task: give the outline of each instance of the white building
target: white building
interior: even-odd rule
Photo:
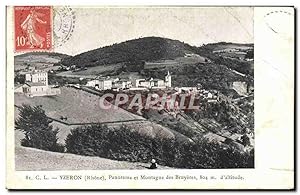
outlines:
[[[171,76],[169,72],[169,70],[167,74],[165,77],[165,83],[166,87],[170,87],[169,88],[172,86],[171,83]]]
[[[100,80],[99,87],[99,89],[105,90],[112,89],[112,80],[108,79],[110,80],[102,79],[104,80]]]
[[[132,85],[131,81],[123,79],[116,79],[113,83],[113,89],[116,89],[117,91],[121,89],[128,89],[132,87]]]
[[[169,72],[169,70],[166,76],[165,75],[165,80],[159,79],[154,79],[152,78],[148,80],[144,79],[137,79],[135,85],[136,87],[147,88],[170,88],[171,86],[171,76]]]
[[[16,86],[15,89],[15,93],[23,93],[28,96],[30,97],[41,96],[49,96],[56,95],[61,93],[60,88],[51,86],[48,85],[48,73],[40,70],[34,70],[33,72],[25,74],[25,84]]]
[[[188,94],[192,93],[196,93],[198,91],[197,88],[198,87],[176,87],[175,90],[180,93],[190,93]]]
[[[40,70],[34,70],[33,72],[25,74],[25,80],[26,82],[37,83],[42,83],[47,86],[48,84],[48,73]]]
[[[86,86],[90,87],[94,87],[99,86],[100,81],[96,79],[92,80],[91,80],[87,82]]]
[[[135,87],[136,86],[137,87],[146,88],[150,88],[151,87],[150,83],[151,82],[146,80],[146,79],[136,79]]]
[[[86,85],[86,86],[93,87],[99,90],[105,90],[112,89],[112,85],[113,87],[112,83],[113,83],[111,79],[93,79],[95,80],[88,81]]]
[[[153,88],[157,88],[155,87],[159,88],[163,88],[166,87],[165,82],[164,80],[158,79],[154,79],[150,80],[150,86]]]
[[[100,79],[94,79],[87,82],[86,86],[92,87],[99,90],[107,90],[112,89],[118,91],[121,89],[130,89],[134,87],[135,89],[140,88],[140,89],[159,88],[167,88],[171,87],[171,76],[168,70],[168,74],[165,76],[165,80],[159,79],[152,79],[154,78],[148,79],[137,79],[132,81],[129,79],[110,78]]]

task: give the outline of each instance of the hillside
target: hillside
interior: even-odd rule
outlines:
[[[197,53],[198,53],[205,57],[209,58],[211,60],[216,64],[219,64],[224,65],[231,69],[250,76],[253,77],[254,75],[254,44],[245,44],[233,43],[221,42],[219,43],[215,43],[204,45],[201,47],[197,48],[196,54]]]
[[[169,70],[172,76],[172,86],[180,87],[191,86],[197,86],[197,84],[201,84],[205,89],[213,89],[221,91],[225,91],[229,90],[229,83],[236,81],[245,81],[249,83],[247,84],[253,85],[252,77],[245,77],[238,74],[233,71],[225,65],[210,63],[208,64],[198,63],[196,64],[191,64],[183,66],[173,66],[167,68],[163,67],[155,69],[144,69],[141,73],[144,77],[163,78],[168,70]]]
[[[23,104],[28,104],[34,106],[41,106],[45,111],[46,115],[54,120],[52,124],[54,128],[59,128],[58,138],[60,143],[64,143],[66,137],[70,132],[71,128],[74,128],[80,125],[87,125],[93,123],[101,123],[113,128],[117,128],[122,125],[126,125],[135,131],[139,132],[139,134],[150,137],[167,138],[174,138],[183,142],[192,140],[177,132],[170,129],[149,121],[142,117],[131,113],[120,108],[116,109],[101,109],[99,103],[99,96],[94,95],[84,91],[71,88],[63,87],[61,89],[62,93],[56,96],[44,96],[31,98],[24,95],[15,93],[15,105],[20,106]],[[22,137],[22,133],[16,131],[18,136],[17,142],[19,142]],[[18,108],[15,108],[15,118],[17,118],[19,113]]]
[[[32,148],[22,147],[16,147],[15,152],[16,156],[15,162],[16,162],[15,166],[17,171],[27,171],[31,170],[40,171],[66,170],[101,170],[124,169],[146,169],[151,165],[146,163],[135,163],[123,161],[112,160],[104,158],[99,157],[83,156],[73,154],[61,153],[40,150]],[[170,169],[169,167],[159,166],[158,169]]]
[[[30,68],[37,67],[41,69],[46,69],[61,61],[63,59],[70,56],[65,54],[48,52],[29,52],[20,55],[14,56],[14,61],[15,67],[14,65],[15,70],[22,70],[27,68],[28,65]]]
[[[21,106],[21,104],[29,104],[37,106],[41,105],[46,112],[48,116],[59,121],[70,124],[91,123],[95,123],[110,122],[128,120],[143,120],[143,118],[136,115],[130,113],[122,109],[101,109],[99,103],[99,96],[93,95],[87,92],[68,87],[63,87],[60,94],[56,96],[43,96],[32,98],[26,96],[22,94],[15,94],[15,103],[17,106]],[[67,117],[67,119],[61,120],[61,117]]]
[[[247,58],[253,58],[253,44],[249,44],[227,43],[223,42],[204,45],[200,47],[195,47],[179,41],[165,38],[155,37],[147,37],[131,40],[85,52],[75,56],[62,59],[61,63],[68,66],[75,65],[82,67],[88,67],[87,70],[73,72],[59,73],[65,76],[82,76],[90,74],[108,76],[117,76],[124,73],[129,74],[132,72],[138,72],[140,75],[159,78],[163,78],[167,70],[171,71],[174,76],[174,84],[181,86],[194,86],[198,83],[209,87],[211,84],[216,85],[217,82],[224,81],[226,86],[226,82],[239,81],[247,81],[251,84],[254,73],[254,68],[253,61],[247,60]],[[224,86],[217,86],[212,89],[220,89]],[[251,78],[243,78],[243,73]]]
[[[69,57],[69,55],[55,52],[29,52],[27,53],[26,53],[18,55],[15,56],[16,59],[25,58],[29,56],[47,56],[55,58],[60,58],[60,59],[64,58]]]
[[[224,42],[221,42],[217,43],[212,43],[204,45],[201,47],[207,49],[211,51],[215,51],[227,49],[231,49],[236,48],[234,49],[239,49],[243,50],[252,49],[254,48],[254,44],[244,44],[236,43]]]
[[[127,41],[117,44],[100,48],[93,50],[71,57],[63,59],[62,64],[67,65],[87,66],[85,67],[104,65],[111,64],[115,64],[123,62],[129,62],[138,63],[142,61],[154,61],[166,59],[174,59],[178,57],[183,57],[187,53],[194,53],[194,47],[179,41],[165,38],[155,37],[147,37],[143,38],[137,39]]]

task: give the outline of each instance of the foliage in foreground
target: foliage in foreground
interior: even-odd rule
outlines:
[[[58,138],[57,137],[58,129],[53,130],[52,124],[50,125],[52,121],[46,116],[45,111],[38,106],[30,107],[32,106],[23,104],[19,109],[20,113],[18,118],[15,122],[15,129],[24,132],[25,138],[21,140],[21,145],[27,147],[31,147],[35,148],[49,151],[62,152],[64,151],[64,147],[57,143]]]
[[[123,126],[119,129],[109,129],[107,126],[97,125],[78,127],[72,130],[71,133],[67,136],[66,143],[67,152],[81,155],[96,156],[118,160],[124,160],[134,162],[149,162],[151,158],[156,158],[159,164],[173,167],[186,168],[249,168],[254,167],[254,152],[252,151],[249,153],[241,152],[234,148],[229,146],[225,147],[221,144],[209,142],[206,140],[200,140],[195,143],[179,143],[174,139],[166,139],[152,138],[141,135],[137,132],[131,130],[127,127]]]

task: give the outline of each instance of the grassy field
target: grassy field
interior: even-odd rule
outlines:
[[[24,103],[24,104],[28,104],[33,106],[42,105],[42,108],[46,111],[47,116],[57,120],[52,122],[53,128],[59,128],[58,141],[63,144],[65,139],[68,134],[69,134],[71,129],[76,127],[79,125],[68,125],[58,122],[60,121],[71,124],[74,123],[95,123],[110,122],[126,120],[143,119],[142,117],[133,114],[126,111],[122,109],[114,110],[113,109],[107,110],[101,109],[99,105],[99,97],[80,90],[77,90],[73,88],[62,88],[62,93],[57,96],[50,96],[38,97],[30,98],[21,94],[15,94],[15,105],[20,106]],[[18,144],[23,135],[22,132],[16,131],[16,143]],[[15,118],[17,118],[19,113],[18,108],[15,108]],[[67,120],[61,120],[60,116],[67,117]],[[117,124],[120,125],[121,123]]]
[[[87,67],[87,70],[83,70],[75,72],[69,71],[67,71],[61,72],[57,74],[58,76],[71,77],[93,78],[96,76],[101,75],[105,75],[108,73],[114,73],[118,71],[118,69],[122,68],[122,64],[120,63],[118,64],[114,64],[97,66],[93,67]],[[173,60],[160,60],[152,62],[145,62],[145,64],[144,68],[147,69],[160,68],[167,67],[182,66],[191,64],[202,63],[206,63],[204,57],[194,54],[194,56],[184,57],[180,57],[176,58]],[[130,76],[130,72],[129,72],[127,74],[126,72],[128,78]],[[118,76],[122,76],[120,75],[118,74]]]
[[[83,156],[71,154],[63,153],[58,153],[40,150],[31,148],[21,147],[16,147],[15,151],[16,155],[15,159],[17,171],[42,171],[65,170],[102,170],[125,169],[146,169],[151,165],[146,163],[132,163],[124,161],[119,161],[113,160],[97,157]],[[168,167],[158,166],[159,169],[171,169]]]
[[[127,125],[131,129],[138,132],[143,135],[155,138],[174,138],[183,141],[190,141],[190,139],[179,133],[155,123],[148,121],[142,117],[131,113],[119,108],[117,110],[111,109],[106,110],[99,107],[99,96],[93,95],[84,91],[72,88],[63,87],[61,95],[29,98],[21,94],[15,94],[15,105],[19,106],[24,103],[34,106],[41,105],[45,111],[47,116],[57,120],[52,122],[53,128],[59,128],[58,140],[60,143],[64,143],[66,137],[70,132],[71,129],[77,127],[79,122],[83,125],[91,123],[99,123],[112,122],[106,125],[117,130],[121,125]],[[22,133],[16,130],[16,142],[19,143],[22,138]],[[15,108],[15,118],[17,118],[19,113],[18,108]],[[61,120],[60,116],[67,117],[67,120]],[[128,120],[138,120],[136,121],[128,122]],[[62,124],[67,123],[69,124]]]
[[[133,114],[126,111],[122,109],[104,109],[100,108],[99,103],[100,97],[89,93],[84,91],[79,90],[72,88],[63,87],[60,94],[56,96],[46,96],[30,98],[24,95],[20,94],[15,94],[15,105],[19,106],[24,103],[37,106],[37,105],[41,105],[46,112],[47,116],[57,120],[71,124],[76,123],[97,123],[119,121],[125,120],[144,119],[141,117]],[[67,117],[67,120],[61,120],[60,117]]]
[[[20,56],[15,56],[14,67],[15,70],[25,69],[27,65],[31,66],[32,67],[36,67],[39,69],[44,69],[48,70],[49,68],[54,69],[56,69],[56,67],[53,67],[53,64],[60,62],[61,58],[62,58],[61,54],[56,55],[52,53],[53,54],[43,53],[39,53],[35,54],[27,53],[29,54],[18,55]]]
[[[175,139],[179,141],[180,142],[192,142],[192,140],[178,132],[158,124],[153,122],[147,121],[140,121],[138,122],[134,122],[126,123],[126,126],[135,131],[139,132],[139,134],[149,137],[154,138],[164,138]],[[116,129],[121,125],[119,124],[111,124],[107,126],[114,128],[115,126],[116,128]]]
[[[253,44],[245,44],[229,43],[223,43],[225,44],[220,43],[217,43],[213,44],[209,44],[204,47],[212,48],[214,50],[212,51],[217,51],[227,49],[235,49],[244,50],[253,49]]]
[[[154,62],[146,62],[145,69],[159,68],[164,67],[168,67],[181,66],[193,64],[200,63],[206,63],[204,57],[194,54],[194,56],[186,57],[180,57],[176,58],[173,60],[161,60]]]
[[[116,71],[117,69],[121,68],[121,65],[119,64],[113,64],[111,65],[106,65],[100,66],[90,67],[89,66],[87,70],[77,71],[78,72],[67,71],[61,72],[57,74],[58,76],[73,77],[91,78],[95,78],[94,77],[102,74],[106,72]]]

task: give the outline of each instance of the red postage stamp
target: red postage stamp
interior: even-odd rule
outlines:
[[[51,6],[15,6],[14,9],[15,41],[15,52],[22,51],[33,51],[52,50],[52,21],[51,17],[52,13]]]

